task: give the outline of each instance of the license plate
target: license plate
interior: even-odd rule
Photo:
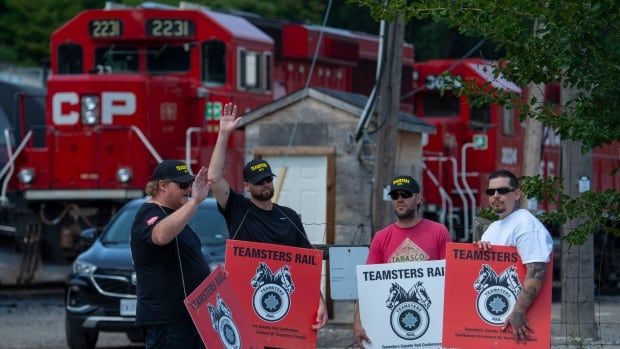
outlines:
[[[123,316],[135,316],[136,314],[136,308],[137,300],[135,299],[121,299],[120,302],[120,315]]]

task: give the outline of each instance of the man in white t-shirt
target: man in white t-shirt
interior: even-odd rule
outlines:
[[[482,236],[480,241],[474,242],[480,248],[484,250],[490,250],[492,245],[515,246],[527,270],[522,290],[511,313],[507,318],[502,329],[504,330],[511,325],[513,334],[517,343],[525,343],[533,331],[530,327],[526,317],[527,310],[538,294],[545,279],[547,264],[550,260],[553,244],[550,234],[540,221],[527,210],[518,208],[522,193],[518,187],[518,180],[514,174],[506,170],[497,170],[490,175],[488,188],[486,192],[491,208],[501,218],[489,226]]]

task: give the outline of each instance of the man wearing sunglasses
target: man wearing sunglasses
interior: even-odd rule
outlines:
[[[218,208],[226,220],[231,239],[306,248],[313,248],[308,239],[299,215],[293,209],[273,203],[271,200],[274,194],[273,177],[275,177],[268,163],[261,159],[255,159],[248,162],[244,167],[243,171],[244,181],[243,185],[244,191],[250,193],[250,199],[232,190],[223,175],[226,147],[230,135],[242,118],[236,118],[237,107],[229,103],[224,106],[220,121],[219,134],[212,155],[208,171],[208,178],[211,183],[211,188],[218,204]],[[317,312],[316,323],[312,328],[321,329],[327,322],[328,315],[324,301],[321,296]]]
[[[411,176],[399,176],[392,179],[389,194],[396,217],[396,222],[377,232],[371,243],[369,253],[366,264],[376,264],[434,260],[445,259],[445,250],[447,242],[452,240],[446,227],[439,223],[424,219],[419,215],[418,210],[423,198],[418,183]],[[364,349],[364,341],[371,343],[362,325],[358,309],[356,309],[353,329],[355,342]]]
[[[510,324],[516,343],[526,343],[533,330],[529,325],[525,315],[529,306],[533,302],[541,288],[545,277],[547,264],[549,261],[553,246],[552,239],[548,231],[539,220],[528,211],[518,207],[522,194],[518,187],[518,180],[514,174],[506,170],[497,170],[490,175],[488,187],[485,192],[488,197],[490,206],[500,219],[492,223],[483,234],[480,241],[474,242],[482,250],[492,250],[492,245],[515,246],[527,270],[522,290],[511,313],[506,320],[502,330],[506,330]]]
[[[182,301],[209,275],[210,270],[201,252],[201,243],[197,235],[187,224],[196,211],[199,205],[208,195],[207,171],[203,166],[195,177],[190,175],[186,163],[174,160],[163,160],[155,169],[145,191],[150,197],[140,208],[131,227],[131,251],[137,278],[137,302],[136,325],[146,329],[146,348],[160,348],[199,349],[205,348]]]

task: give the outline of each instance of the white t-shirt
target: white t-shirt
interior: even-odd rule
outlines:
[[[518,209],[503,219],[493,222],[487,229],[481,237],[481,241],[487,241],[494,245],[516,246],[519,254],[524,264],[536,262],[549,262],[551,253],[553,248],[553,242],[549,232],[538,219],[525,209]]]

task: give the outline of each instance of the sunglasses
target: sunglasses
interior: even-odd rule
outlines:
[[[506,187],[502,187],[498,188],[489,188],[485,190],[486,195],[491,196],[495,195],[496,191],[499,195],[505,195],[516,190],[516,188]]]
[[[393,200],[398,200],[400,196],[401,197],[404,199],[411,198],[413,195],[413,193],[406,191],[395,191],[397,192],[393,192],[389,193],[390,198]]]
[[[273,181],[273,177],[270,176],[263,179],[262,179],[254,184],[255,185],[262,185],[266,183],[272,183]]]
[[[192,185],[193,181],[189,181],[185,182],[176,182],[180,189],[187,189]]]

